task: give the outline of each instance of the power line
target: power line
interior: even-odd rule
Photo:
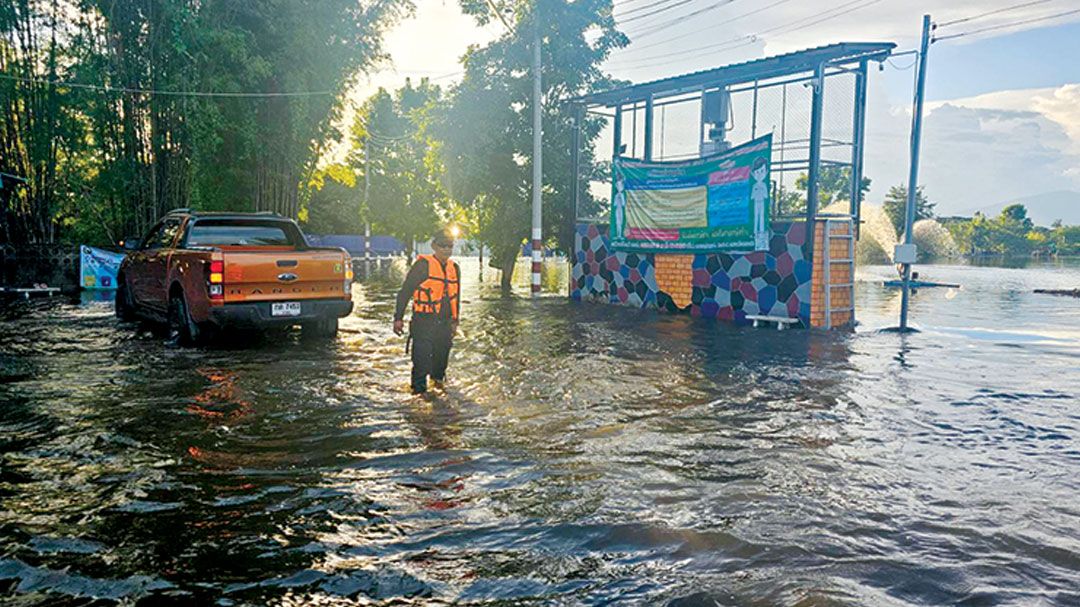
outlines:
[[[464,74],[464,70],[458,70],[458,71],[447,73],[437,76],[428,78],[428,80],[432,81],[445,79]]]
[[[936,42],[946,40],[993,31],[1054,19],[1080,13],[1080,9],[1074,9],[1040,17],[1034,18],[993,26],[968,31],[946,36],[934,38],[931,42]]]
[[[890,66],[899,71],[905,71],[913,68],[919,61],[919,49],[909,49],[909,50],[893,52],[886,60],[886,61]],[[914,55],[914,57],[911,64],[904,66],[898,66],[893,60],[908,55]]]
[[[452,72],[446,72],[430,71],[430,72],[411,70],[406,69],[401,71],[394,70],[393,75],[410,79],[418,78],[422,81],[426,80],[430,82],[445,79],[464,74],[464,70],[459,70]],[[426,75],[428,74],[439,74],[434,76]],[[379,72],[368,77],[372,77],[381,72]]]
[[[894,63],[892,57],[887,58],[886,62],[895,69],[901,71],[905,71],[910,69],[914,67],[918,62],[918,57],[916,56],[911,63],[905,66],[899,66]]]
[[[649,2],[652,0],[624,0],[623,2],[613,3],[613,10],[619,8],[627,6],[641,2]]]
[[[722,48],[737,42],[739,47],[753,42],[763,36],[793,26],[800,26],[790,31],[795,31],[832,18],[838,17],[878,2],[883,0],[871,0],[860,7],[848,8],[867,0],[851,0],[825,12],[823,18],[821,13],[797,19],[793,21],[761,31],[756,34],[746,35],[719,42],[656,56],[652,58],[660,58],[680,56],[686,54],[706,50],[712,50]],[[829,15],[830,12],[835,14]]]
[[[210,98],[279,98],[333,96],[339,93],[333,90],[277,92],[230,92],[196,91],[151,89],[92,84],[53,79],[15,76],[8,74],[0,74],[0,79],[22,82],[109,93],[143,94],[165,96],[180,96]],[[463,74],[464,70],[460,70],[431,77],[421,76],[431,82]],[[411,77],[410,73],[404,76]]]
[[[723,49],[730,50],[751,44],[762,38],[764,34],[779,33],[788,34],[862,9],[878,3],[884,0],[851,0],[828,11],[794,20],[790,22],[769,28],[758,33],[737,37],[717,43],[682,50],[653,57],[655,59],[681,56],[702,51]],[[680,61],[676,59],[671,61],[634,65],[623,64],[624,67],[638,68],[649,67],[657,67]],[[612,67],[618,67],[617,63]]]
[[[685,38],[706,31],[715,29],[721,26],[726,25],[746,17],[763,12],[779,5],[793,1],[791,0],[778,0],[772,3],[754,10],[746,12],[719,22],[676,36],[669,37],[665,39],[645,45],[637,46],[633,45],[626,50],[629,52],[633,52],[666,44],[674,40]],[[636,35],[635,39],[646,37],[661,30]]]
[[[412,134],[408,134],[399,136],[393,136],[383,135],[374,131],[366,131],[366,137],[373,141],[381,143],[396,143],[408,140],[414,137]]]
[[[676,2],[683,4],[687,0],[660,0],[659,2],[637,7],[631,8],[621,13],[616,13],[614,9],[611,15],[617,19],[630,15],[658,8],[658,7]]]
[[[937,24],[936,27],[941,28],[978,19],[989,16],[1030,6],[1043,4],[1054,0],[1033,0],[1027,2],[1016,4],[1002,8],[989,11],[974,15]]]
[[[630,64],[624,63],[622,64],[616,63],[608,67],[644,68],[662,66],[678,62],[684,60],[680,57],[689,53],[695,53],[705,50],[714,51],[719,50],[723,50],[727,51],[754,43],[758,40],[757,36],[751,34],[731,39],[701,47],[692,48],[654,56],[652,59],[656,59],[675,58],[665,61]]]
[[[237,98],[261,98],[294,97],[328,96],[337,95],[336,91],[329,90],[319,91],[269,92],[221,92],[199,91],[185,91],[150,89],[89,84],[52,79],[13,76],[6,74],[0,74],[0,78],[8,80],[37,83],[63,87],[118,93],[147,94],[166,96],[214,97]]]
[[[771,33],[785,29],[793,25],[799,26],[782,33],[791,33],[862,9],[881,2],[882,0],[869,0],[858,6],[858,4],[864,0],[852,0],[852,1],[838,6],[824,12],[791,22],[785,25],[779,26],[762,31],[757,34],[761,35]],[[829,12],[835,12],[835,14],[828,15]]]
[[[667,21],[655,24],[649,26],[641,32],[627,34],[632,37],[646,35],[645,32],[653,33],[679,23],[683,22],[687,19],[712,11],[727,5],[731,2],[722,2],[705,7]]]
[[[626,18],[617,18],[617,21],[623,24],[649,17],[677,8],[695,1],[696,0],[679,0],[673,4],[657,8],[649,7],[654,9],[653,10]],[[730,3],[735,0],[724,0],[717,2],[711,6],[717,6]]]

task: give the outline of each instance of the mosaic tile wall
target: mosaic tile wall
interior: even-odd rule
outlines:
[[[571,298],[580,301],[598,301],[644,308],[653,307],[675,311],[688,309],[692,315],[746,323],[746,315],[763,314],[800,319],[804,326],[809,326],[811,309],[811,266],[808,260],[813,243],[808,241],[805,222],[775,222],[768,251],[687,255],[614,252],[609,249],[606,227],[593,224],[579,224],[570,289]]]

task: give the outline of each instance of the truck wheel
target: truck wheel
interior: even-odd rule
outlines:
[[[135,307],[130,294],[125,278],[121,276],[118,280],[118,284],[114,304],[114,308],[115,316],[121,321],[128,322],[136,320]]]
[[[336,336],[338,329],[338,319],[335,317],[331,318],[325,318],[314,321],[303,323],[301,326],[303,338],[308,339],[328,340],[332,339]]]
[[[200,328],[191,318],[184,298],[181,292],[173,295],[170,299],[168,317],[168,338],[179,345],[184,346],[191,346],[200,343],[202,335]]]

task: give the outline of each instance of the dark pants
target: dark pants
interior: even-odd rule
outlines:
[[[432,380],[442,381],[445,377],[452,341],[452,329],[450,320],[426,314],[414,314],[410,327],[412,368],[411,387],[414,393],[426,392],[429,375]]]

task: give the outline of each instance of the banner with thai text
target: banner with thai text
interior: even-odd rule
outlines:
[[[768,248],[771,143],[773,136],[769,134],[718,154],[692,160],[672,162],[648,162],[626,158],[616,158],[613,163],[613,192],[610,227],[611,246],[618,250],[670,252],[699,252],[764,250]]]

